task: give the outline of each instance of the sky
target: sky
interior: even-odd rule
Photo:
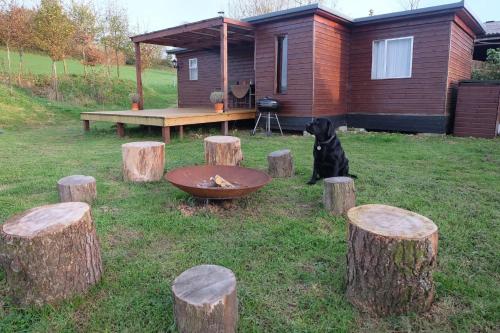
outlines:
[[[175,26],[185,23],[201,20],[218,16],[218,11],[223,10],[228,12],[227,4],[229,0],[115,0],[128,10],[130,26],[139,27],[140,32],[153,31]],[[404,9],[400,2],[404,0],[337,0],[337,5],[336,10],[352,18],[364,17],[368,15],[370,9],[374,9],[374,15],[400,11]],[[500,20],[500,0],[466,0],[466,5],[479,20],[483,22],[493,20]],[[460,0],[421,0],[420,7],[426,7],[457,2]],[[93,0],[100,7],[104,7],[108,0]],[[24,3],[28,4],[35,4],[40,1],[34,0],[25,0]],[[327,5],[336,0],[326,0]]]
[[[128,9],[131,24],[135,25],[139,24],[141,30],[148,31],[152,31],[166,28],[189,22],[215,17],[221,9],[227,11],[227,0],[121,0],[122,5]],[[337,0],[338,4],[336,10],[350,17],[354,18],[368,16],[369,9],[373,8],[376,14],[381,14],[404,10],[399,0]],[[500,0],[466,0],[466,5],[478,19],[484,22],[491,20],[500,20]],[[425,7],[457,2],[460,0],[421,0],[421,7]]]

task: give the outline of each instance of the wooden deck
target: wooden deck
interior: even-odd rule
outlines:
[[[255,119],[255,110],[251,109],[232,109],[227,112],[216,114],[212,108],[168,108],[166,109],[155,109],[135,111],[128,110],[126,111],[108,111],[86,112],[81,113],[81,118],[85,131],[90,131],[90,121],[97,121],[112,122],[117,124],[117,133],[120,137],[125,135],[124,124],[132,124],[162,127],[162,134],[165,143],[170,143],[170,127],[175,126],[179,126],[179,133],[182,139],[183,133],[183,126],[188,125],[221,122],[223,135],[227,135],[229,121]]]

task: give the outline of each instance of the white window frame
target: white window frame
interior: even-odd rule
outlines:
[[[192,81],[198,80],[198,59],[196,58],[190,58],[188,62],[189,64],[188,68],[189,74],[189,80]],[[195,78],[193,74],[192,76],[192,70],[196,70],[196,76]],[[194,64],[194,65],[191,64],[195,63]]]
[[[413,55],[414,36],[407,36],[405,37],[394,38],[373,40],[372,45],[372,61],[371,80],[397,79],[412,78]],[[407,76],[390,77],[386,76],[387,70],[387,45],[389,41],[400,40],[404,39],[410,39],[411,50],[410,53],[410,68],[409,75]],[[375,43],[384,41],[384,76],[380,78],[376,78],[374,75],[374,70],[376,65],[375,62]]]

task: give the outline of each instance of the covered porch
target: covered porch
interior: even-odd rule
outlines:
[[[170,142],[170,127],[175,126],[179,128],[179,133],[182,138],[185,125],[221,122],[221,130],[223,134],[228,135],[228,121],[255,119],[255,111],[251,101],[234,105],[235,95],[241,95],[242,86],[240,80],[249,86],[247,95],[251,95],[250,84],[255,81],[253,68],[254,54],[254,27],[248,23],[224,17],[218,17],[131,37],[135,47],[137,93],[139,97],[139,111],[111,111],[85,112],[80,115],[85,131],[90,130],[90,121],[103,121],[116,123],[118,136],[123,136],[125,132],[124,124],[135,124],[162,127],[163,138],[166,143]],[[178,107],[145,110],[142,75],[141,43],[175,47],[179,59],[186,58],[185,62],[179,60],[178,71],[178,83],[185,79],[185,71],[191,67],[187,64],[191,58],[199,59],[199,64],[204,67],[198,71],[196,67],[196,76],[186,79],[182,90],[178,85]],[[215,113],[214,109],[209,100],[211,91],[223,91],[224,113]],[[244,64],[240,61],[233,62],[231,66],[235,71],[230,71],[228,51],[237,53],[230,54],[233,59],[243,53],[245,60]],[[243,73],[237,71],[243,67],[248,69]],[[209,55],[210,62],[205,55]]]
[[[254,27],[249,23],[221,16],[162,30],[131,37],[135,45],[137,82],[137,92],[140,97],[140,109],[144,106],[142,83],[141,43],[174,47],[175,51],[168,52],[177,54],[178,62],[178,82],[179,108],[190,107],[208,106],[211,91],[222,91],[223,95],[224,110],[228,111],[234,104],[235,99],[241,98],[242,83],[249,86],[255,82],[254,65]],[[243,104],[243,107],[253,108],[251,99],[249,103]]]

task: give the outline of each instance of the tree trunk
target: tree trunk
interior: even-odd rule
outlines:
[[[64,75],[67,75],[67,65],[66,60],[67,59],[63,58],[63,67]]]
[[[165,159],[164,154],[165,143],[159,142],[145,141],[147,142],[133,142],[122,145],[123,171],[123,177],[125,181],[140,182],[158,181],[162,179],[164,172]]]
[[[174,312],[176,325],[180,333],[227,333],[236,332],[238,317],[238,305],[236,287],[236,279],[234,273],[230,270],[221,266],[211,265],[200,265],[192,268],[184,272],[175,279],[173,283],[172,290],[174,301]]]
[[[120,68],[119,63],[118,52],[119,51],[115,50],[115,57],[116,65],[117,73],[117,77],[120,78],[120,73],[119,66]]]
[[[106,63],[106,67],[108,76],[109,77],[111,76],[110,71],[110,57],[108,52],[108,48],[105,44],[104,48],[105,48]]]
[[[346,214],[348,210],[354,207],[356,199],[355,196],[355,188],[353,179],[349,177],[333,177],[324,179],[324,184],[323,201],[325,208],[334,215],[338,216]]]
[[[32,209],[11,218],[1,226],[0,237],[0,258],[6,274],[6,280],[15,303],[22,305],[41,305],[47,303],[53,303],[83,292],[100,280],[102,273],[101,257],[99,244],[91,214],[90,205],[80,202],[72,202],[44,206]]]
[[[239,165],[243,159],[243,155],[241,149],[241,143],[239,138],[230,136],[212,136],[204,139],[205,151],[205,161],[207,165],[218,165],[235,166]]]
[[[84,74],[85,78],[87,75],[87,65],[86,58],[85,45],[84,47],[83,45],[82,50],[83,66]]]
[[[23,59],[24,51],[21,49],[20,48],[19,55],[19,64],[18,79],[18,83],[20,87],[22,83],[23,66]]]
[[[74,175],[72,176],[64,177],[57,182],[60,202],[85,202],[91,204],[95,200],[97,196],[96,185],[96,181],[94,177],[81,175]]]
[[[53,87],[55,95],[55,100],[59,100],[58,82],[57,73],[57,69],[56,62],[57,61],[53,60],[52,65],[53,83]]]
[[[382,316],[398,314],[409,312],[421,312],[429,309],[433,300],[435,290],[432,276],[432,272],[436,265],[438,240],[438,229],[432,221],[420,215],[398,208],[382,205],[365,205],[350,209],[348,215],[349,222],[348,233],[347,276],[347,290],[346,295],[349,301],[362,311]]]
[[[294,172],[293,160],[290,149],[286,149],[284,150],[276,151],[271,153],[267,156],[268,162],[268,172],[270,176],[275,178],[278,177],[289,177],[293,176]]]
[[[8,69],[8,78],[10,94],[12,95],[13,93],[12,76],[12,72],[11,57],[9,44],[7,42],[6,47],[7,51]]]

